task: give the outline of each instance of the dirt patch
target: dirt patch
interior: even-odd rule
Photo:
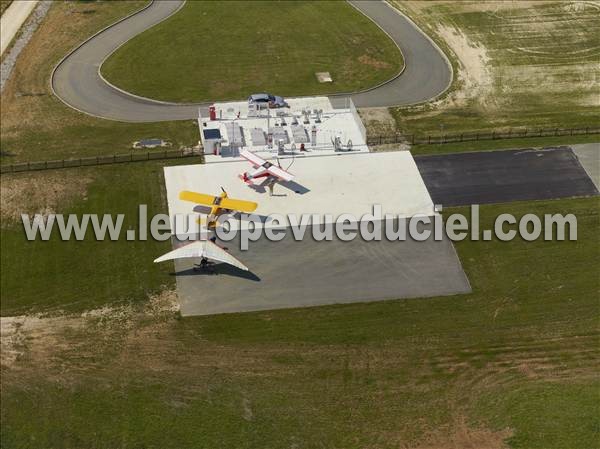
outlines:
[[[366,128],[368,135],[373,136],[394,134],[396,131],[396,123],[388,108],[361,108],[358,112]]]
[[[445,429],[439,429],[427,435],[423,443],[413,448],[416,449],[504,449],[510,447],[504,442],[514,433],[509,429],[505,429],[501,431],[495,432],[489,429],[481,428],[476,428],[469,426],[464,417],[460,417],[454,424]]]
[[[85,199],[88,187],[93,178],[74,171],[55,171],[23,174],[8,176],[3,176],[0,185],[0,208],[2,220],[7,220],[11,222],[19,222],[22,214],[41,214],[45,216],[65,208],[73,201],[79,199]]]
[[[377,69],[385,69],[390,67],[390,64],[384,61],[381,61],[374,58],[366,54],[364,54],[359,57],[358,56],[358,61],[362,64],[370,66]]]
[[[75,332],[81,333],[90,332],[96,337],[95,343],[90,346],[90,353],[97,349],[95,345],[106,337],[113,337],[115,331],[127,333],[135,329],[147,320],[157,325],[164,322],[167,317],[170,321],[179,309],[176,291],[164,290],[159,294],[151,296],[142,307],[129,305],[96,309],[80,314],[72,314],[55,316],[33,315],[26,315],[0,318],[1,340],[0,362],[3,369],[16,369],[26,367],[17,362],[26,360],[36,366],[47,366],[59,357],[61,353],[73,350],[77,351],[77,357],[84,358],[89,355],[84,347],[86,343],[77,338],[68,338]],[[157,328],[153,327],[148,335],[157,336]]]
[[[372,152],[382,152],[403,151],[408,151],[411,149],[411,145],[406,142],[398,142],[400,143],[384,144],[376,144],[369,147]]]
[[[386,137],[394,136],[398,133],[395,119],[391,114],[388,108],[361,108],[358,112],[366,128],[368,136],[376,140],[379,136]],[[369,146],[372,152],[381,152],[405,150],[409,150],[411,146],[398,135],[398,142],[389,144],[383,143],[379,144],[375,143]],[[382,143],[386,140],[382,138]]]
[[[517,1],[495,0],[497,1],[473,2],[461,2],[460,7],[461,11],[471,12],[488,11],[492,13],[504,10],[527,9],[540,5],[557,3],[557,0],[521,0]],[[426,1],[419,0],[415,1],[401,2],[415,12],[420,12],[429,8],[441,5],[445,6],[454,3],[447,0],[430,0]],[[397,0],[393,3],[399,4]],[[582,2],[572,2],[575,3],[584,3]]]
[[[67,332],[82,328],[84,321],[80,318],[66,317],[44,318],[37,316],[18,316],[14,317],[0,317],[0,348],[0,364],[3,368],[13,368],[17,366],[17,362],[25,357],[33,359],[40,365],[44,365],[64,344],[63,335]]]
[[[488,98],[492,92],[492,87],[493,79],[490,70],[490,59],[484,46],[469,39],[461,30],[440,24],[437,28],[437,33],[441,36],[456,55],[459,61],[460,65],[459,73],[455,74],[460,82],[460,88],[451,94],[451,100],[455,106],[466,104],[467,100],[476,98],[483,103],[487,103]]]

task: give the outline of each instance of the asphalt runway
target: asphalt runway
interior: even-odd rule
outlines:
[[[150,122],[192,119],[198,118],[198,107],[206,107],[206,104],[182,104],[161,102],[136,96],[118,89],[105,81],[100,74],[100,67],[107,57],[127,41],[178,12],[185,2],[181,0],[155,0],[148,6],[91,37],[70,53],[58,64],[52,75],[51,84],[54,92],[64,103],[77,110],[95,116],[119,121],[136,122]],[[408,19],[387,3],[378,1],[351,1],[350,3],[380,26],[400,47],[404,55],[406,67],[400,76],[374,89],[351,96],[358,107],[384,107],[396,105],[405,105],[429,100],[445,92],[452,79],[452,73],[444,55],[427,37],[424,33]]]
[[[582,166],[570,147],[558,147],[539,150],[530,149],[464,153],[415,157],[417,166],[435,204],[446,206],[497,203],[516,201],[553,199],[597,195],[598,190]]]
[[[383,2],[368,0],[349,2],[383,29],[399,47],[404,57],[405,68],[400,76],[381,86],[363,93],[352,94],[352,99],[357,107],[385,107],[400,106],[424,102],[432,99],[444,92],[449,86],[452,81],[452,74],[449,64],[440,49],[409,19],[394,8]]]
[[[246,272],[222,263],[216,266],[217,276],[193,271],[193,259],[175,261],[177,286],[182,316],[202,315],[334,304],[469,293],[471,288],[452,244],[447,238],[437,242],[433,238],[420,242],[411,240],[390,242],[386,240],[367,242],[358,237],[349,243],[338,240],[317,242],[310,238],[295,242],[289,229],[281,242],[272,242],[265,238],[250,244],[248,251],[239,251],[239,240],[227,243],[218,242],[253,271]]]

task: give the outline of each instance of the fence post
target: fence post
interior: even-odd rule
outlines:
[[[476,135],[476,139],[478,142],[479,138],[479,134],[477,131]]]
[[[431,135],[428,135],[428,144],[432,143],[431,142]]]
[[[150,160],[149,155],[149,150],[147,153],[147,160]]]

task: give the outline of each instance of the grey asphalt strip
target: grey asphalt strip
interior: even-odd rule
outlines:
[[[96,116],[115,120],[137,122],[146,122],[189,119],[196,118],[198,114],[198,106],[188,105],[166,104],[133,96],[117,89],[106,83],[99,75],[99,69],[102,63],[110,54],[127,41],[177,12],[184,2],[175,0],[153,2],[148,7],[102,31],[85,42],[58,65],[52,76],[52,86],[56,95],[68,105],[80,111]]]
[[[370,91],[353,95],[352,99],[357,107],[387,107],[413,104],[428,101],[442,94],[449,86],[452,80],[452,74],[449,64],[441,51],[413,22],[386,3],[370,0],[365,1],[350,1],[350,3],[381,27],[400,48],[404,58],[405,69],[401,75],[390,82]]]
[[[198,107],[207,105],[165,103],[138,97],[122,91],[107,83],[99,74],[99,68],[106,58],[119,47],[140,33],[164,20],[177,12],[184,2],[180,0],[155,0],[149,6],[102,31],[86,41],[59,64],[52,75],[52,86],[55,94],[65,103],[73,108],[91,115],[114,120],[134,122],[152,122],[174,120],[195,119],[198,114]],[[356,106],[363,107],[402,105],[425,101],[440,95],[448,86],[453,76],[444,56],[413,23],[383,1],[351,1],[354,6],[377,23],[401,47],[407,67],[399,77],[370,91],[353,96]]]
[[[416,156],[415,160],[434,203],[449,206],[508,202],[514,201],[553,199],[597,195],[598,191],[569,146],[537,150],[531,149],[465,153],[431,156]]]
[[[216,276],[194,271],[193,266],[198,260],[179,260],[175,262],[177,286],[182,315],[187,316],[299,307],[414,297],[426,297],[469,293],[471,288],[450,240],[446,238],[436,242],[433,237],[423,241],[365,241],[358,237],[349,243],[338,240],[317,242],[310,238],[310,228],[302,241],[295,241],[288,227],[285,239],[278,242],[271,242],[263,236],[260,240],[250,243],[248,251],[239,251],[239,239],[228,243],[218,242],[250,268],[251,272],[240,271],[225,264],[217,264]]]

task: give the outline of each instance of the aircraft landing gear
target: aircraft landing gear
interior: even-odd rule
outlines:
[[[216,274],[214,263],[205,258],[202,258],[199,264],[196,264],[193,269],[193,270],[197,272],[201,272],[207,274],[212,274],[212,275]]]

